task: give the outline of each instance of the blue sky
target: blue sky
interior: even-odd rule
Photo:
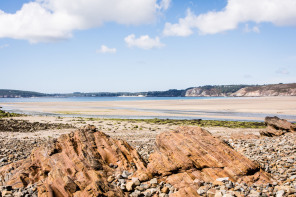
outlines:
[[[216,0],[208,1],[200,0],[190,1],[164,0],[160,1],[152,0],[51,0],[32,1],[20,0],[0,1],[0,64],[1,82],[0,89],[18,89],[52,93],[56,92],[145,91],[153,90],[182,89],[195,86],[225,84],[255,84],[288,83],[296,82],[296,0]]]

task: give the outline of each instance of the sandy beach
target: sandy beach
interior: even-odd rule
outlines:
[[[289,120],[290,121],[296,121],[296,97],[258,97],[254,98],[225,98],[193,100],[148,100],[142,101],[103,101],[81,102],[35,102],[13,103],[0,103],[1,106],[26,112],[32,112],[51,113],[63,115],[91,115],[109,118],[119,117],[124,118],[137,118],[146,117],[151,118],[155,117],[160,118],[176,118],[180,117],[185,118],[198,118],[228,120],[254,120],[263,121],[265,116],[272,115],[280,116]]]

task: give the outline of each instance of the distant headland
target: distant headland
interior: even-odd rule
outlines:
[[[42,97],[253,97],[276,96],[296,96],[296,83],[285,84],[279,83],[281,84],[257,85],[208,85],[188,88],[179,90],[175,89],[171,89],[166,91],[159,91],[137,92],[89,92],[91,93],[76,92],[63,94],[61,93],[49,94],[30,91],[15,90],[5,89],[0,89],[0,98],[19,98]]]

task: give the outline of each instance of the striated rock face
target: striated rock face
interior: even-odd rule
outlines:
[[[283,135],[284,133],[288,132],[292,132],[296,131],[296,126],[284,119],[281,119],[275,116],[276,117],[266,117],[265,119],[265,123],[267,126],[268,127],[264,130],[260,131],[260,133],[262,136],[266,136],[270,137]]]
[[[296,83],[291,83],[293,84],[274,84],[268,85],[246,86],[242,85],[242,87],[229,85],[227,86],[215,86],[209,87],[205,86],[186,89],[185,96],[190,97],[206,97],[213,96],[211,97],[223,96],[244,97],[254,97],[275,96],[296,96]]]
[[[42,146],[33,150],[30,158],[1,168],[0,171],[0,179],[4,181],[4,185],[10,185],[14,188],[22,188],[32,184],[38,184],[38,196],[55,196],[59,197],[76,196],[124,196],[123,192],[117,187],[115,187],[108,183],[107,177],[123,170],[135,171],[139,174],[146,171],[146,165],[135,149],[125,142],[121,140],[115,140],[101,132],[96,131],[95,127],[87,125],[86,127],[68,135],[63,135],[57,140],[47,145]]]
[[[149,158],[148,170],[154,175],[158,175],[164,177],[164,180],[180,190],[172,196],[197,196],[198,181],[213,182],[220,178],[227,177],[233,182],[260,183],[269,182],[269,178],[268,174],[262,171],[258,165],[240,154],[220,140],[214,137],[206,130],[199,128],[181,127],[176,131],[163,133],[157,137],[156,141],[157,149]]]
[[[233,96],[240,97],[244,96],[249,97],[254,97],[273,96],[296,96],[296,85],[295,83],[293,84],[278,84],[270,85],[258,86],[254,86],[243,88],[232,94],[230,95]]]
[[[227,94],[223,93],[220,91],[216,89],[204,90],[202,88],[198,88],[198,87],[196,88],[192,88],[187,90],[185,94],[185,97],[210,97],[210,96],[214,97],[223,96],[227,96]]]
[[[236,182],[244,184],[258,184],[271,182],[269,175],[260,169],[259,165],[251,161],[237,152],[231,147],[219,139],[214,137],[206,130],[196,127],[182,127],[175,131],[162,133],[156,138],[156,151],[150,155],[148,167],[135,149],[122,140],[115,140],[101,132],[97,131],[95,127],[89,125],[75,132],[64,135],[50,143],[37,148],[32,151],[30,158],[0,168],[0,183],[5,186],[12,186],[13,190],[30,186],[38,187],[38,196],[76,197],[85,196],[136,196],[143,195],[147,196],[155,195],[164,196],[168,193],[172,196],[198,196],[203,193],[205,188],[201,185],[206,182],[212,185],[229,184]],[[208,192],[215,193],[213,189]]]

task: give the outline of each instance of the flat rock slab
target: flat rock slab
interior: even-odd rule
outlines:
[[[195,127],[181,127],[174,131],[162,133],[156,139],[157,150],[149,158],[148,170],[153,174],[162,176],[171,184],[180,191],[173,195],[180,196],[192,196],[197,195],[196,190],[199,186],[193,181],[200,180],[207,182],[213,182],[219,178],[228,177],[232,182],[261,183],[268,183],[270,179],[268,174],[262,171],[258,165],[239,153],[219,139],[214,137],[207,131],[201,128]]]

